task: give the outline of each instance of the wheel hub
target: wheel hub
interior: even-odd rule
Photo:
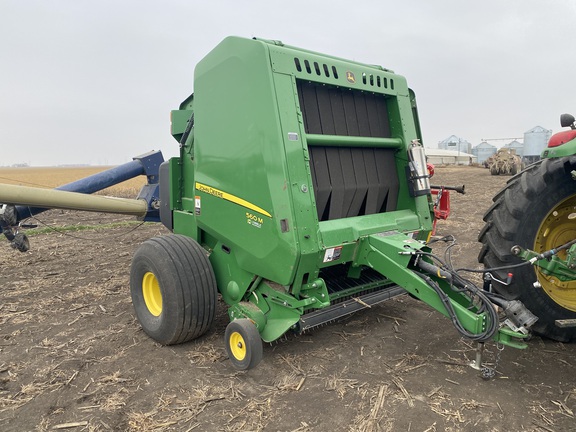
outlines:
[[[576,238],[576,195],[563,201],[551,210],[542,223],[537,233],[534,245],[534,251],[541,252],[552,249],[568,242]],[[542,273],[540,269],[536,267],[536,273],[538,280],[549,297],[561,306],[572,311],[576,311],[576,281],[561,281],[556,277]],[[566,251],[562,251],[558,253],[558,257],[565,260],[566,258]]]
[[[142,289],[144,301],[148,310],[151,314],[155,316],[159,316],[162,312],[162,296],[159,284],[157,278],[152,272],[148,272],[144,274],[142,282]]]
[[[245,342],[243,336],[239,332],[235,332],[230,335],[229,341],[231,352],[238,361],[242,361],[245,357],[247,351]]]

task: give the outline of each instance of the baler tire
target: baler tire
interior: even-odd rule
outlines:
[[[225,349],[234,367],[239,370],[248,370],[257,366],[262,359],[263,355],[263,346],[261,337],[254,323],[248,319],[237,319],[230,322],[227,327],[225,333]]]
[[[179,344],[196,338],[207,332],[214,320],[217,297],[217,289],[214,273],[205,251],[196,241],[189,237],[181,235],[168,235],[147,240],[139,248],[133,257],[130,276],[130,285],[132,301],[136,315],[145,333],[158,342],[164,345]]]
[[[511,253],[511,249],[514,244],[540,253],[576,238],[576,213],[572,210],[576,204],[576,181],[572,179],[571,172],[576,169],[576,156],[554,159],[545,159],[528,167],[523,171],[509,180],[505,188],[494,197],[493,204],[484,216],[485,225],[478,236],[483,245],[477,260],[487,268],[492,268],[521,263],[521,259]],[[506,286],[493,281],[495,290],[509,299],[519,299],[539,319],[532,328],[534,332],[555,340],[566,342],[576,338],[576,328],[562,328],[555,325],[556,320],[576,318],[576,281],[561,282],[553,281],[533,266],[528,265],[515,269],[507,269],[491,272],[500,280],[506,280],[509,270],[514,274],[511,285]],[[541,284],[542,288],[533,287],[536,280]]]

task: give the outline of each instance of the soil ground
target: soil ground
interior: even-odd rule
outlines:
[[[447,319],[424,304],[405,295],[300,336],[290,335],[264,349],[264,360],[253,371],[237,372],[225,356],[223,337],[228,320],[224,305],[220,302],[216,321],[210,332],[194,342],[163,348],[144,334],[134,316],[129,293],[130,259],[137,247],[148,238],[168,233],[160,224],[114,226],[109,223],[133,219],[116,216],[52,210],[37,217],[42,223],[53,227],[99,225],[103,227],[66,233],[56,231],[31,237],[31,251],[23,254],[0,242],[1,283],[0,294],[0,431],[40,431],[58,429],[77,431],[501,431],[576,431],[576,344],[564,344],[533,336],[527,350],[504,349],[494,379],[485,382],[468,364],[474,357],[474,345],[460,337]],[[454,234],[458,242],[451,257],[458,267],[478,267],[476,259],[480,246],[476,239],[492,197],[505,183],[508,177],[492,177],[486,169],[470,167],[437,168],[433,184],[466,185],[466,195],[453,194],[451,219],[439,223],[438,235]],[[498,352],[494,344],[487,344],[485,361],[493,364]]]

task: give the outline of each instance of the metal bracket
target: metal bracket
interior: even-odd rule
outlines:
[[[571,328],[576,327],[576,319],[564,319],[560,320],[555,320],[555,324],[557,327],[564,328]]]
[[[567,252],[567,259],[563,260],[556,255],[562,249],[552,249],[541,254],[515,245],[511,250],[513,254],[539,268],[542,273],[546,275],[553,276],[564,282],[576,279],[576,251],[576,244],[571,246]]]
[[[476,370],[481,370],[482,368],[482,361],[484,350],[485,345],[484,344],[479,342],[477,345],[476,351],[475,352],[476,356],[475,360],[472,360],[469,364],[469,366]]]

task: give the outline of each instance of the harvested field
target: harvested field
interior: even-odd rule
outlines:
[[[0,431],[13,431],[237,431],[574,431],[576,423],[576,344],[564,344],[534,337],[525,352],[508,348],[500,353],[492,343],[487,345],[486,361],[492,364],[500,356],[495,379],[484,381],[467,363],[474,358],[474,345],[460,337],[445,317],[406,295],[298,337],[290,335],[264,349],[264,360],[254,371],[236,372],[224,355],[223,336],[228,320],[223,303],[219,305],[216,323],[206,336],[181,346],[162,347],[144,335],[133,314],[129,291],[129,268],[132,254],[145,239],[168,233],[160,224],[138,224],[129,217],[52,210],[37,217],[47,227],[31,237],[31,251],[22,255],[0,241],[2,288],[0,292]],[[458,267],[477,267],[476,257],[480,247],[475,238],[482,226],[482,215],[507,178],[490,176],[486,169],[467,167],[437,168],[433,184],[466,185],[466,195],[453,194],[451,218],[439,224],[438,235],[454,234],[458,242],[451,255]],[[73,225],[79,229],[63,231]]]
[[[36,167],[8,168],[0,167],[0,183],[19,185],[44,188],[52,188],[86,177],[110,168],[106,166],[87,166],[85,167]],[[122,197],[135,197],[142,186],[146,181],[145,176],[140,176],[122,183],[100,191],[98,194]]]

